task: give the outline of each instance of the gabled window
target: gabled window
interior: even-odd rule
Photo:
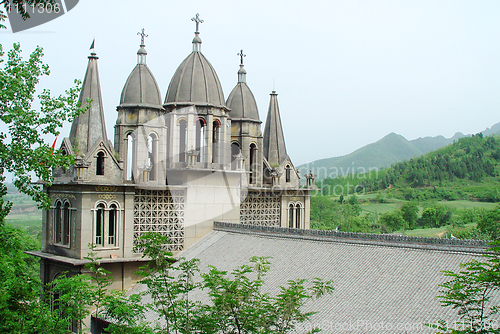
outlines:
[[[287,184],[289,181],[290,183],[291,177],[291,168],[288,164],[285,169],[286,179]]]
[[[104,161],[105,157],[104,156],[104,152],[101,151],[97,153],[96,170],[96,175],[104,175],[105,167]]]

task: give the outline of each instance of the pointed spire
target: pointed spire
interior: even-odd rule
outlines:
[[[140,48],[137,53],[137,63],[140,64],[146,64],[146,60],[147,52],[145,49],[145,37],[149,37],[147,36],[149,35],[145,34],[145,30],[146,29],[142,28],[141,32],[138,32],[137,35],[141,36],[141,41]]]
[[[274,91],[270,95],[270,100],[268,112],[265,126],[263,144],[264,155],[271,165],[280,165],[287,157],[285,142],[282,127],[277,97],[278,94]]]
[[[193,44],[193,51],[201,51],[201,46],[202,42],[200,37],[199,36],[200,32],[199,31],[199,24],[204,22],[205,21],[199,18],[199,13],[197,13],[196,16],[191,19],[193,21],[196,23],[196,27],[195,36],[192,42]]]
[[[240,53],[236,54],[240,57],[240,68],[238,72],[238,83],[246,83],[246,75],[247,73],[244,67],[243,60],[244,56],[245,58],[246,56],[243,52],[243,50],[241,50]]]
[[[107,143],[107,138],[102,100],[100,85],[97,62],[98,58],[95,52],[90,53],[88,65],[79,99],[83,109],[87,104],[87,99],[92,100],[89,109],[84,113],[79,115],[73,122],[71,129],[69,138],[77,155],[85,155],[100,139]]]

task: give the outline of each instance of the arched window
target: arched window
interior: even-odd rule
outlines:
[[[291,168],[288,164],[285,169],[286,178],[286,182],[290,182],[291,178]]]
[[[152,168],[151,169],[149,175],[149,180],[152,181],[156,180],[156,167],[157,145],[157,138],[155,134],[150,134],[148,137],[148,166]]]
[[[118,213],[116,204],[111,204],[110,206],[108,224],[107,228],[108,232],[108,244],[111,245],[116,245],[117,233],[117,223]]]
[[[212,146],[212,163],[218,163],[219,147],[218,149],[219,141],[220,123],[218,120],[214,120],[216,121],[213,121]]]
[[[65,246],[69,246],[70,242],[71,218],[71,210],[72,210],[70,202],[66,200],[65,201],[57,200],[53,211],[54,243],[56,244]]]
[[[104,152],[101,151],[97,153],[97,158],[96,171],[96,175],[104,175]]]
[[[62,237],[62,243],[65,245],[69,245],[70,239],[70,204],[71,203],[67,202],[64,205],[63,216]]]
[[[95,206],[94,213],[94,244],[98,247],[114,247],[119,245],[118,237],[120,224],[121,210],[118,203],[114,202],[108,205],[106,202],[100,202]]]
[[[197,162],[202,162],[204,161],[203,157],[205,148],[205,131],[206,123],[204,119],[200,118],[196,120],[196,150],[198,151]]]
[[[58,202],[57,200],[54,212],[54,221],[55,243],[62,243],[62,204],[59,200]]]
[[[297,228],[301,228],[301,221],[302,217],[301,210],[302,208],[300,204],[298,203],[296,204],[295,221],[295,227]]]
[[[235,156],[239,154],[240,152],[240,147],[238,143],[232,143],[231,146],[231,168],[232,170],[236,170],[237,168],[237,162]]]
[[[132,135],[128,133],[127,138],[127,154],[126,159],[127,157],[126,164],[126,180],[133,180],[133,172],[134,168],[133,168],[135,160],[134,139]]]
[[[179,162],[186,162],[186,154],[187,126],[187,122],[183,119],[179,121]]]
[[[250,178],[249,183],[251,184],[255,182],[255,169],[256,151],[256,146],[253,142],[250,146]]]
[[[101,202],[97,207],[96,213],[95,218],[96,216],[95,223],[95,244],[101,246],[103,246],[104,238],[104,231],[105,225],[104,227],[105,215],[105,205]]]
[[[289,219],[289,228],[293,228],[294,226],[294,213],[295,209],[293,204],[290,204],[289,207],[288,211]]]

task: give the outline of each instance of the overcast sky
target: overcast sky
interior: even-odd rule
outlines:
[[[277,92],[288,152],[296,166],[317,159],[347,154],[392,132],[400,134],[408,139],[440,135],[451,137],[455,132],[476,133],[500,121],[500,1],[421,0],[417,1],[322,0],[300,1],[251,0],[132,1],[126,0],[81,0],[74,9],[57,19],[24,32],[12,33],[9,29],[0,31],[0,43],[7,49],[15,42],[20,42],[26,56],[39,44],[45,51],[45,62],[50,65],[52,74],[40,84],[58,94],[70,86],[75,78],[83,79],[90,45],[94,38],[99,61],[100,78],[109,139],[113,139],[116,110],[123,85],[135,65],[140,38],[137,34],[144,27],[149,36],[146,40],[147,61],[158,82],[164,99],[170,80],[179,64],[192,50],[191,43],[195,26],[191,19],[197,12],[205,22],[201,25],[202,51],[218,73],[226,98],[236,83],[240,49],[244,49],[248,84],[256,97],[261,119],[265,123],[270,93],[274,87]],[[69,136],[69,126],[65,126],[61,135]]]

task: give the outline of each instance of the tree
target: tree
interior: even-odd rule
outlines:
[[[285,287],[279,287],[280,292],[275,296],[262,292],[263,278],[269,269],[268,257],[252,257],[249,263],[234,270],[229,274],[214,267],[210,267],[208,272],[199,276],[198,259],[187,260],[181,259],[173,265],[172,253],[162,249],[167,239],[159,234],[150,233],[141,235],[138,247],[142,251],[143,255],[153,259],[143,272],[145,277],[143,281],[148,287],[147,293],[151,295],[153,302],[148,306],[149,310],[157,313],[162,324],[158,324],[153,333],[263,333],[290,333],[296,325],[309,319],[315,313],[302,311],[302,307],[307,300],[319,298],[325,294],[329,294],[333,292],[332,281],[324,281],[316,278],[309,283],[303,279],[290,280]],[[112,310],[104,312],[114,321],[108,330],[115,333],[132,332],[137,332],[144,323],[135,326],[136,321],[127,319],[127,324],[117,321]],[[193,291],[198,289],[205,290],[211,302],[204,304],[191,298]]]
[[[491,238],[496,240],[500,239],[500,205],[494,209],[486,212],[483,218],[478,222],[477,227],[481,232],[491,236]]]
[[[383,213],[380,217],[380,223],[386,226],[387,230],[393,232],[391,231],[402,230],[400,229],[406,230],[408,226],[399,210],[394,210],[394,211]]]
[[[418,211],[419,211],[418,207],[416,203],[409,201],[411,202],[406,202],[402,205],[400,209],[402,217],[410,230],[415,228],[418,217]]]
[[[52,180],[52,168],[59,166],[68,167],[72,162],[72,156],[65,156],[59,150],[53,151],[50,145],[45,143],[44,136],[55,139],[59,134],[59,130],[65,121],[71,121],[83,110],[78,107],[78,94],[80,90],[80,82],[75,80],[76,86],[66,91],[64,95],[53,97],[48,89],[44,89],[36,100],[35,93],[36,87],[42,77],[50,74],[49,67],[42,62],[43,52],[42,48],[37,47],[26,61],[22,59],[20,44],[14,44],[5,60],[2,45],[0,45],[0,99],[0,121],[9,131],[0,133],[0,224],[2,224],[10,209],[12,204],[4,200],[7,190],[5,183],[7,173],[13,173],[15,186],[22,192],[29,195],[43,207],[48,208],[51,202],[46,193],[42,191],[41,186],[33,184],[33,177],[49,184]],[[39,110],[35,110],[32,106],[35,101],[39,102]]]
[[[444,275],[451,278],[451,280],[441,285],[442,289],[439,298],[443,307],[450,307],[456,310],[461,321],[453,324],[450,324],[440,320],[438,325],[432,325],[431,327],[439,329],[439,333],[453,334],[492,333],[500,333],[498,326],[498,315],[500,312],[500,305],[498,301],[494,296],[500,292],[500,251],[499,242],[493,248],[489,250],[492,253],[483,255],[488,259],[484,262],[480,262],[476,260],[460,265],[461,269],[458,273],[450,271],[445,271]]]

